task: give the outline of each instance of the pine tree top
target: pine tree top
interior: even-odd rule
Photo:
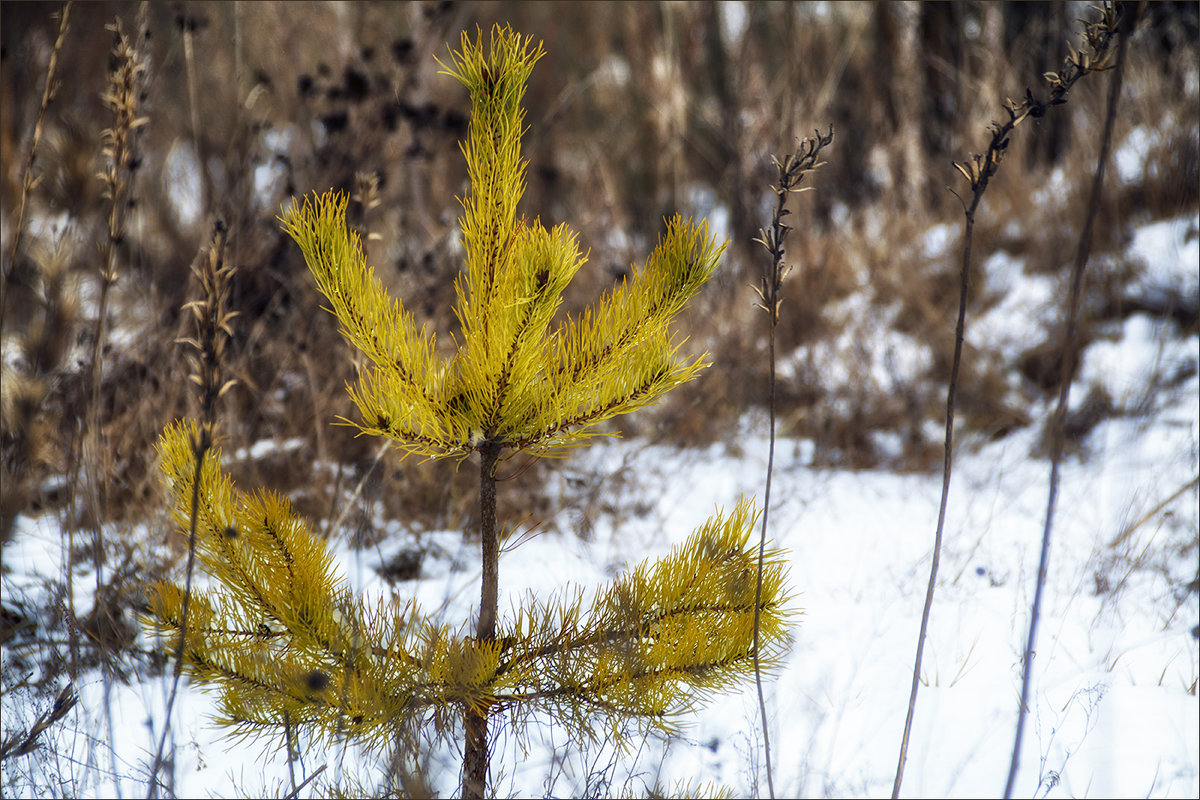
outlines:
[[[365,433],[389,437],[407,451],[430,457],[461,457],[489,445],[551,455],[600,433],[600,423],[658,401],[667,391],[695,377],[707,364],[706,355],[684,357],[670,323],[715,271],[724,247],[709,236],[706,225],[673,218],[647,260],[582,314],[555,322],[563,291],[587,259],[565,224],[549,229],[516,213],[525,188],[526,163],[519,154],[524,119],[521,104],[529,74],[544,51],[505,27],[495,27],[485,53],[482,34],[472,39],[466,35],[443,72],[458,79],[470,93],[472,112],[467,139],[461,144],[471,182],[460,219],[465,255],[464,269],[456,279],[458,333],[452,357],[438,357],[434,332],[416,322],[400,300],[390,297],[366,261],[358,236],[346,225],[346,198],[330,192],[294,203],[280,216],[285,231],[296,240],[346,339],[368,358],[350,393],[362,416],[351,423]]]

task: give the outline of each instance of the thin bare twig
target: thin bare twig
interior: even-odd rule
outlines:
[[[188,553],[179,640],[176,650],[172,686],[166,709],[166,720],[157,748],[151,774],[149,796],[156,797],[158,788],[157,776],[164,763],[164,751],[171,725],[171,718],[184,662],[189,620],[188,616],[195,559],[199,501],[203,463],[215,441],[216,403],[237,381],[222,381],[221,363],[226,343],[233,333],[229,323],[237,313],[226,310],[233,266],[225,263],[226,230],[223,222],[217,221],[214,225],[208,253],[193,270],[201,285],[201,298],[184,306],[195,315],[198,330],[196,338],[184,338],[177,341],[191,346],[198,352],[193,354],[191,380],[200,387],[200,419],[193,442],[194,466],[189,523]]]
[[[68,1],[60,13],[58,34],[50,55],[42,98],[35,122],[31,141],[22,170],[22,186],[12,233],[9,257],[5,273],[0,280],[0,331],[3,331],[7,295],[9,272],[15,268],[24,226],[28,200],[38,182],[38,178],[34,172],[35,161],[43,133],[46,112],[59,86],[55,79],[58,58],[64,44],[72,2]]]
[[[27,731],[23,734],[13,733],[6,737],[0,745],[0,762],[10,757],[24,755],[34,752],[39,746],[38,739],[44,731],[67,715],[78,702],[78,697],[71,682],[59,692],[51,708],[41,713]]]
[[[784,262],[784,241],[791,228],[783,222],[787,214],[786,203],[790,194],[805,191],[798,187],[805,175],[823,164],[817,160],[822,149],[833,142],[833,126],[823,136],[818,130],[814,138],[801,141],[796,152],[788,155],[781,161],[772,157],[778,173],[778,183],[772,188],[776,195],[776,206],[770,230],[761,229],[758,240],[771,256],[771,263],[764,269],[759,286],[753,287],[760,298],[759,306],[768,313],[768,377],[769,446],[763,510],[758,557],[754,613],[753,644],[754,669],[761,721],[769,795],[775,798],[766,708],[762,685],[759,657],[759,635],[764,557],[769,513],[776,425],[776,375],[775,336],[781,299],[779,294],[783,279],[790,269]]]
[[[1195,488],[1200,484],[1200,475],[1193,478],[1140,517],[1137,521],[1128,525],[1108,544],[1108,548],[1116,548],[1122,544],[1148,521],[1186,492]]]
[[[1069,405],[1070,388],[1078,365],[1078,353],[1073,344],[1077,325],[1084,273],[1089,258],[1093,226],[1098,213],[1106,166],[1110,151],[1117,106],[1122,83],[1125,49],[1135,18],[1132,7],[1124,7],[1119,22],[1116,62],[1107,100],[1107,109],[1099,154],[1090,192],[1085,218],[1072,267],[1070,288],[1067,303],[1066,328],[1061,348],[1062,370],[1060,391],[1050,430],[1051,446],[1051,468],[1045,518],[1034,598],[1031,609],[1028,635],[1023,658],[1022,688],[1012,755],[1004,793],[1005,798],[1011,797],[1020,761],[1020,752],[1028,707],[1041,603],[1048,574],[1048,561],[1059,482],[1060,465],[1065,435],[1064,424]]]
[[[966,308],[968,295],[972,237],[976,210],[981,199],[987,178],[977,190],[972,203],[965,213],[964,242],[961,264],[959,306],[955,330],[955,343],[947,391],[943,477],[930,574],[923,609],[913,670],[909,701],[892,795],[896,799],[899,795],[918,691],[923,651],[937,579],[952,468],[954,409],[964,336]]]
[[[1026,119],[1042,117],[1053,106],[1063,104],[1071,87],[1085,74],[1110,69],[1111,52],[1109,46],[1116,30],[1116,11],[1110,2],[1100,9],[1100,19],[1084,24],[1084,47],[1080,52],[1069,46],[1067,65],[1062,73],[1045,73],[1052,90],[1045,99],[1036,99],[1028,88],[1022,101],[1006,100],[1003,106],[1009,117],[1005,123],[993,122],[990,127],[992,134],[987,150],[962,163],[955,162],[953,166],[969,182],[972,192],[970,205],[964,204],[964,240],[961,267],[959,307],[955,330],[955,343],[947,392],[943,479],[930,573],[918,637],[908,705],[892,793],[893,798],[899,798],[919,686],[923,652],[936,585],[952,469],[954,409],[964,336],[975,215],[992,176],[996,173],[1010,142],[1010,133]]]
[[[326,765],[321,765],[299,784],[295,786],[293,790],[284,796],[284,800],[293,800],[299,796],[299,792],[323,773],[326,769]]]

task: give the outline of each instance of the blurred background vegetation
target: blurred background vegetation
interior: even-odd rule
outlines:
[[[44,513],[61,520],[68,566],[33,599],[5,589],[0,610],[6,714],[23,692],[58,693],[60,679],[100,665],[106,681],[160,669],[162,654],[139,650],[140,582],[175,569],[186,544],[165,518],[153,443],[166,424],[197,409],[187,349],[176,341],[194,334],[186,304],[200,296],[191,268],[205,258],[217,223],[227,232],[232,333],[222,368],[238,384],[222,398],[216,433],[239,487],[280,489],[323,531],[367,546],[400,527],[417,541],[380,569],[391,583],[419,575],[427,531],[476,531],[473,470],[400,459],[335,420],[355,413],[344,389],[356,363],[275,215],[294,197],[335,188],[354,195],[350,211],[380,278],[451,345],[455,278],[462,261],[456,225],[467,178],[458,143],[466,129],[469,98],[434,62],[461,33],[503,22],[546,43],[526,99],[528,186],[522,212],[576,228],[591,259],[569,291],[563,314],[582,308],[648,254],[669,215],[699,216],[731,241],[724,266],[679,324],[688,347],[713,353],[705,375],[615,428],[641,442],[737,448],[746,434],[766,434],[766,321],[752,289],[771,260],[755,239],[771,219],[775,155],[795,149],[797,138],[833,128],[826,161],[793,199],[779,337],[781,434],[809,441],[812,467],[928,471],[941,467],[945,396],[958,298],[963,181],[951,164],[985,148],[1004,98],[1044,92],[1043,72],[1060,70],[1086,3],[791,3],[679,2],[499,3],[73,2],[59,47],[61,3],[0,3],[0,345],[0,573],[17,516]],[[977,216],[965,358],[959,385],[959,447],[971,448],[1041,424],[1059,388],[1062,350],[1118,337],[1130,314],[1147,314],[1165,336],[1193,340],[1200,332],[1195,284],[1180,285],[1125,254],[1135,230],[1159,219],[1195,220],[1200,203],[1200,41],[1197,3],[1147,3],[1129,51],[1111,166],[1097,226],[1077,342],[1063,343],[1058,312],[1098,151],[1107,80],[1081,80],[1065,105],[1020,127]],[[540,530],[582,519],[573,535],[590,536],[589,513],[622,514],[605,495],[630,474],[595,475],[547,462],[512,463],[498,516]],[[1147,415],[1200,368],[1195,359],[1158,365],[1144,391],[1122,398],[1088,386],[1068,424],[1073,454],[1087,458],[1089,432],[1106,417]],[[1029,328],[1015,341],[973,332],[972,323],[1010,303],[1018,272],[1048,287],[1046,308],[1024,309]],[[133,60],[130,93],[114,101],[112,86]],[[120,176],[115,202],[99,175],[112,166]],[[127,134],[131,147],[111,166],[115,134]],[[118,31],[129,38],[124,55],[113,54]],[[116,280],[103,292],[109,251]],[[55,92],[42,103],[50,65]],[[1179,534],[1194,549],[1195,529]]]
[[[196,292],[189,271],[218,219],[229,229],[234,335],[225,369],[239,383],[224,399],[219,435],[239,483],[280,488],[319,519],[335,517],[352,485],[415,528],[468,528],[470,470],[376,458],[377,444],[330,423],[354,413],[343,389],[355,363],[274,216],[294,196],[336,187],[359,197],[375,176],[378,202],[352,206],[377,272],[414,313],[451,339],[454,278],[461,260],[456,224],[467,175],[457,145],[467,126],[468,98],[434,61],[463,31],[503,23],[546,42],[527,97],[528,216],[572,224],[592,253],[563,310],[579,309],[648,253],[669,214],[701,216],[732,240],[725,267],[680,327],[690,347],[710,349],[714,366],[663,406],[622,424],[622,432],[687,446],[736,441],[766,397],[765,321],[750,288],[769,259],[753,240],[769,221],[774,153],[788,152],[802,136],[833,126],[836,138],[807,193],[795,197],[780,333],[782,433],[812,440],[815,466],[925,470],[940,465],[944,395],[956,310],[961,181],[950,164],[984,148],[1004,98],[1043,89],[1042,73],[1060,68],[1087,6],[1073,3],[490,3],[100,2],[73,4],[36,158],[21,239],[13,243],[23,176],[58,28],[58,3],[3,3],[0,157],[3,172],[4,518],[41,509],[69,509],[76,523],[143,519],[158,503],[152,442],[168,421],[188,412],[187,365],[176,339],[189,333],[182,307]],[[1139,141],[1144,164],[1134,178],[1107,183],[1081,346],[1145,301],[1142,267],[1120,257],[1135,225],[1197,211],[1200,102],[1196,3],[1151,3],[1132,42],[1116,142]],[[974,263],[1003,251],[1023,260],[1025,271],[1064,279],[1096,156],[1105,83],[1082,81],[1067,105],[1021,128],[979,215]],[[982,442],[1035,423],[1034,409],[1057,390],[1058,330],[1050,318],[1015,353],[976,342],[968,351],[960,397],[963,425]],[[100,243],[106,238],[109,209],[100,179],[102,131],[114,123],[103,102],[117,19],[144,59],[134,151],[107,330],[96,327]],[[107,481],[91,498],[70,497],[91,396],[86,357],[98,329],[103,336],[99,415]],[[507,493],[514,519],[544,509],[538,463]],[[1196,334],[1196,298],[1168,294],[1148,312],[1172,319],[1181,336]],[[978,271],[973,282],[972,317],[1003,300],[1005,279]],[[286,447],[248,451],[266,440]]]

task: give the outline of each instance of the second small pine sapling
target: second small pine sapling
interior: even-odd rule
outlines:
[[[482,579],[479,612],[473,626],[457,632],[436,623],[415,606],[368,605],[335,576],[331,551],[284,499],[271,493],[242,494],[220,470],[220,453],[209,451],[200,474],[197,555],[216,580],[213,590],[193,593],[186,625],[182,589],[168,582],[155,586],[150,621],[175,650],[182,635],[184,665],[192,679],[220,690],[219,720],[243,734],[296,731],[384,746],[415,725],[463,736],[462,795],[482,798],[489,790],[489,723],[542,711],[569,730],[572,739],[627,738],[631,729],[672,731],[681,714],[754,674],[754,659],[774,665],[788,643],[784,562],[775,550],[763,560],[761,596],[756,604],[758,552],[748,541],[758,515],[749,499],[710,519],[664,558],[642,564],[586,601],[580,592],[529,600],[509,619],[498,616],[500,534],[496,516],[496,466],[514,452],[554,456],[603,432],[600,423],[652,403],[708,366],[704,358],[683,356],[670,323],[714,272],[723,249],[701,225],[674,218],[643,265],[580,315],[555,322],[563,290],[585,262],[572,233],[562,224],[550,230],[517,214],[527,167],[520,154],[525,85],[542,49],[504,27],[495,27],[488,42],[465,35],[444,71],[466,86],[473,105],[468,137],[462,146],[471,180],[460,220],[466,265],[456,281],[458,331],[452,356],[440,358],[433,333],[417,323],[367,266],[358,237],[346,226],[346,199],[329,193],[292,205],[281,217],[285,230],[296,241],[345,336],[367,359],[349,393],[361,416],[349,424],[427,458],[479,458]],[[159,446],[181,529],[190,523],[194,423],[169,426]],[[760,616],[758,653],[753,629],[756,609]]]

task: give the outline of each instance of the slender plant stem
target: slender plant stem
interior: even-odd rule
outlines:
[[[46,112],[57,90],[56,74],[58,58],[64,44],[72,2],[67,1],[60,12],[58,34],[50,55],[42,97],[35,122],[31,142],[21,171],[22,183],[16,216],[13,222],[9,256],[6,273],[0,277],[0,332],[3,332],[5,315],[7,307],[8,271],[15,268],[23,232],[28,200],[38,181],[33,171],[43,133]]]
[[[903,777],[919,685],[924,646],[936,585],[952,469],[954,409],[964,336],[965,321],[969,284],[971,249],[975,212],[983,192],[979,192],[966,214],[962,260],[959,306],[955,332],[955,343],[946,401],[946,419],[944,439],[944,462],[941,494],[930,573],[922,614],[914,662],[909,700],[892,794],[892,798],[898,798]]]
[[[327,766],[323,764],[315,769],[312,773],[299,784],[295,786],[291,792],[284,796],[284,800],[290,800],[299,796],[299,792],[316,779],[326,770]]]
[[[1158,515],[1164,509],[1186,492],[1200,486],[1200,476],[1194,478],[1176,490],[1170,495],[1144,514],[1136,521],[1126,526],[1119,535],[1109,542],[1108,547],[1115,549],[1125,542],[1134,532],[1147,522]]]
[[[230,333],[229,322],[237,313],[226,311],[225,306],[231,269],[225,263],[226,226],[221,219],[214,223],[210,247],[200,264],[193,269],[200,282],[202,299],[187,305],[197,317],[198,337],[179,341],[189,343],[200,351],[193,362],[195,369],[190,378],[200,386],[200,420],[191,442],[194,462],[193,479],[189,515],[188,554],[178,642],[171,688],[166,708],[166,719],[156,752],[149,784],[148,797],[156,797],[159,789],[158,774],[163,765],[165,745],[170,731],[173,708],[177,695],[187,645],[191,591],[195,565],[199,506],[204,460],[213,446],[217,402],[224,392],[233,385],[233,381],[221,383],[221,360],[225,339]]]
[[[798,188],[805,175],[822,165],[818,160],[821,150],[833,142],[832,125],[826,135],[816,131],[815,137],[801,141],[796,152],[774,161],[778,172],[778,183],[772,187],[777,199],[770,230],[761,230],[758,240],[771,255],[771,261],[763,271],[761,284],[755,288],[761,301],[759,305],[768,314],[768,379],[769,445],[764,500],[757,565],[756,590],[753,625],[753,663],[760,714],[769,795],[773,800],[775,796],[766,705],[763,691],[759,650],[765,544],[768,526],[776,430],[776,332],[781,302],[780,292],[782,281],[788,269],[784,260],[784,241],[791,228],[784,223],[788,195],[802,190]]]
[[[476,635],[478,641],[489,641],[494,638],[498,604],[498,565],[499,547],[496,517],[496,486],[495,469],[501,447],[497,444],[489,442],[480,446],[481,461],[480,470],[481,553],[482,557],[481,603]],[[485,795],[489,761],[487,738],[487,711],[468,708],[464,714],[465,738],[462,797],[466,800],[481,800]]]
[[[893,799],[899,797],[919,685],[924,643],[936,584],[952,466],[954,403],[962,350],[969,282],[970,260],[975,214],[992,177],[996,172],[1010,142],[1010,133],[1027,118],[1041,118],[1052,106],[1064,103],[1071,87],[1084,75],[1104,68],[1117,17],[1113,6],[1107,3],[1101,8],[1099,21],[1084,24],[1085,52],[1081,54],[1072,49],[1067,68],[1063,73],[1046,73],[1052,87],[1048,99],[1038,101],[1028,89],[1020,102],[1009,99],[1003,104],[1009,118],[1005,123],[992,122],[992,136],[986,152],[954,166],[971,184],[972,200],[968,208],[964,202],[965,219],[960,298],[953,359],[947,397],[945,451],[942,491],[930,575],[917,644],[909,701],[892,794]]]
[[[769,795],[773,800],[775,796],[766,708],[759,660],[760,620],[762,596],[762,580],[773,468],[776,421],[776,380],[775,341],[776,315],[772,313],[768,337],[769,367],[768,407],[769,411],[769,442],[767,472],[765,483],[762,523],[758,554],[753,636],[753,654],[755,678],[760,711],[766,770]]]
[[[1106,115],[1098,160],[1093,177],[1084,223],[1075,254],[1067,303],[1067,316],[1061,354],[1062,369],[1060,390],[1050,429],[1051,449],[1051,467],[1046,510],[1034,598],[1031,608],[1028,635],[1023,657],[1022,688],[1010,767],[1004,791],[1004,798],[1011,798],[1020,763],[1020,753],[1029,702],[1041,604],[1048,575],[1048,562],[1060,477],[1060,468],[1064,439],[1064,423],[1069,404],[1070,389],[1078,364],[1078,353],[1074,342],[1077,325],[1084,273],[1089,258],[1093,227],[1098,211],[1122,81],[1126,40],[1135,15],[1127,8],[1118,31],[1116,63],[1108,94]]]
[[[149,781],[148,799],[157,797],[159,787],[158,774],[164,763],[164,754],[166,742],[170,733],[172,714],[178,691],[182,670],[188,630],[190,598],[195,559],[195,547],[200,488],[203,462],[207,449],[196,448],[190,515],[188,553],[180,629],[180,638],[176,649],[172,685],[166,706],[164,726],[158,743]]]
[[[764,503],[758,553],[753,635],[753,656],[756,687],[759,705],[769,797],[775,797],[766,706],[762,683],[759,652],[762,581],[769,514],[776,426],[776,362],[775,351],[779,304],[778,289],[782,276],[784,250],[782,243],[787,230],[783,222],[788,191],[787,174],[781,174],[770,238],[772,255],[772,263],[760,291],[768,318],[768,398],[769,432],[768,460],[764,492]]]

